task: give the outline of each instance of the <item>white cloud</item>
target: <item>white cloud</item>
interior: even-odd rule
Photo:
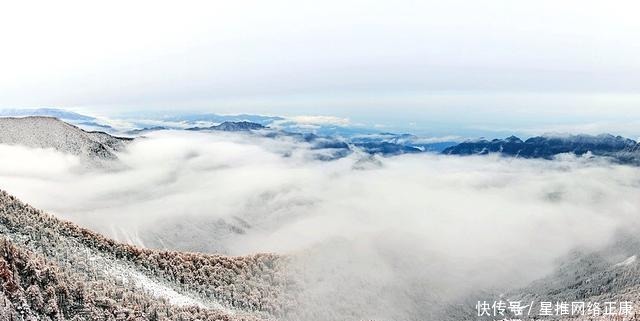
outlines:
[[[432,311],[443,300],[471,290],[504,285],[523,284],[549,271],[555,258],[577,246],[594,247],[604,245],[619,228],[637,226],[639,169],[568,157],[554,161],[523,160],[492,157],[454,157],[420,154],[373,160],[354,155],[331,163],[313,160],[306,144],[234,134],[170,131],[151,134],[149,138],[136,140],[120,157],[121,166],[112,169],[90,170],[80,167],[76,159],[53,152],[1,146],[0,187],[32,204],[122,240],[145,245],[240,254],[266,251],[293,255],[292,269],[303,275],[300,311],[308,321],[313,313],[322,320],[347,313],[362,319],[411,319]]]

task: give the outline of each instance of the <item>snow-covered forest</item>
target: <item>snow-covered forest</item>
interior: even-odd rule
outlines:
[[[2,283],[2,308],[0,314],[2,320],[259,320],[281,316],[294,300],[285,296],[285,287],[289,286],[283,267],[283,258],[272,254],[261,254],[239,257],[148,250],[115,242],[69,222],[62,221],[25,204],[0,190],[0,224],[1,240],[0,275]]]

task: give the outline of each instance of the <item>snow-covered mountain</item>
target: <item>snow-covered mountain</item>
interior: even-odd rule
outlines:
[[[119,243],[33,208],[0,190],[0,300],[4,302],[0,308],[0,320],[230,320],[262,320],[275,318],[284,314],[292,299],[285,296],[286,278],[283,272],[284,258],[270,254],[259,254],[240,257],[148,250]]]
[[[81,114],[74,112],[61,109],[53,108],[38,108],[34,109],[0,109],[0,117],[19,117],[36,116],[51,117],[60,119],[68,121],[87,122],[91,122],[97,120],[94,117]]]
[[[115,152],[123,149],[126,144],[132,138],[115,137],[103,132],[89,132],[55,118],[50,117],[30,116],[31,117],[16,118],[10,117],[0,118],[0,144],[19,145],[36,148],[52,148],[61,152],[79,156],[89,159],[116,159]]]
[[[87,130],[96,130],[112,132],[116,130],[98,118],[63,109],[53,108],[35,108],[33,109],[0,109],[0,117],[27,117],[32,116],[51,117],[56,118],[75,125]]]

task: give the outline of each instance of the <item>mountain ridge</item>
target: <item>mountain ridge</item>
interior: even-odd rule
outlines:
[[[268,127],[258,123],[246,121],[225,121],[220,124],[208,127],[195,127],[187,128],[186,130],[194,131],[213,130],[234,132],[241,131],[249,131],[256,130],[267,129]]]
[[[550,135],[536,136],[523,140],[515,136],[512,136],[502,139],[466,141],[454,146],[444,149],[442,153],[448,155],[484,155],[492,153],[515,157],[551,159],[560,154],[569,153],[579,156],[590,154],[596,156],[604,156],[625,164],[640,165],[640,144],[634,140],[609,134],[591,135],[580,134],[576,135]]]
[[[91,116],[85,115],[78,113],[62,109],[54,108],[37,108],[33,109],[0,109],[0,117],[27,117],[31,116],[52,117],[72,121],[70,120],[81,122],[93,122],[97,119]]]
[[[127,143],[133,140],[132,138],[116,137],[101,131],[87,131],[56,118],[40,116],[30,116],[26,117],[0,117],[0,144],[19,145],[35,148],[52,148],[62,152],[90,159],[112,160],[117,158],[115,153],[123,149]]]

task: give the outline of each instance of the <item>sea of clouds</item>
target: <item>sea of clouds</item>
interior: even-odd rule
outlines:
[[[306,320],[392,319],[403,320],[431,319],[441,305],[463,294],[483,289],[521,286],[550,272],[556,259],[577,247],[596,249],[602,247],[620,230],[638,227],[640,169],[567,156],[552,161],[503,158],[496,156],[465,157],[419,154],[383,158],[357,153],[335,161],[320,161],[308,145],[293,140],[262,138],[247,134],[168,131],[154,133],[131,143],[112,167],[91,168],[77,158],[54,151],[0,145],[0,187],[32,205],[122,241],[149,247],[240,255],[258,252],[274,252],[291,256],[291,272],[297,276],[300,308],[291,314]]]

